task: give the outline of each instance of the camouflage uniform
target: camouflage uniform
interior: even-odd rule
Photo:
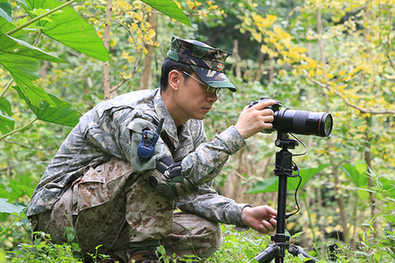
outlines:
[[[244,146],[245,142],[234,126],[229,127],[210,141],[206,141],[202,120],[189,119],[183,126],[177,128],[157,89],[132,92],[101,103],[82,116],[77,126],[71,131],[50,163],[36,189],[29,204],[27,212],[34,229],[49,232],[55,242],[65,242],[66,228],[72,226],[75,230],[77,239],[83,252],[93,252],[98,245],[102,245],[101,251],[115,256],[125,262],[131,257],[130,253],[135,249],[163,244],[167,250],[181,256],[187,254],[195,254],[204,259],[211,255],[220,244],[220,233],[217,222],[242,226],[241,211],[246,205],[237,203],[216,193],[210,186],[211,181],[219,172],[230,155],[234,153]],[[164,119],[163,128],[151,159],[143,160],[137,156],[136,151],[143,129],[156,130],[160,119]],[[170,182],[163,179],[163,175],[156,169],[156,161],[163,156],[171,156],[174,161],[181,163],[181,176]],[[149,180],[153,178],[169,188],[153,187]],[[178,208],[183,212],[173,213],[174,208]]]

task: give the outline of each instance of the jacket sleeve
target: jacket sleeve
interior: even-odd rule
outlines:
[[[192,183],[196,186],[202,185],[212,180],[219,172],[231,154],[236,152],[245,145],[245,141],[233,125],[221,133],[217,135],[210,141],[204,142],[197,146],[195,150],[187,155],[182,161],[182,174]]]
[[[245,204],[238,204],[233,200],[220,195],[214,190],[206,184],[199,187],[198,190],[191,194],[184,196],[180,198],[176,201],[176,206],[183,211],[194,214],[198,215],[212,221],[217,222],[228,224],[232,224],[238,226],[245,226],[242,221],[241,217],[243,208],[251,205]]]

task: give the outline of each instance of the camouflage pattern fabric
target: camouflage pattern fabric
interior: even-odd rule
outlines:
[[[233,200],[219,195],[209,186],[213,178],[217,176],[229,156],[244,146],[245,142],[233,125],[216,136],[210,141],[206,141],[202,120],[189,120],[181,127],[177,128],[157,89],[132,92],[101,103],[81,117],[80,122],[69,134],[52,160],[36,188],[28,207],[27,214],[36,228],[51,233],[55,241],[64,242],[65,227],[74,226],[81,248],[85,251],[90,251],[101,243],[108,253],[117,254],[121,258],[132,250],[127,244],[163,240],[172,231],[173,221],[172,210],[177,207],[183,211],[211,221],[237,225],[242,225],[241,212],[246,205],[237,203]],[[155,169],[156,158],[160,158],[165,155],[172,157],[174,161],[181,161],[181,175],[188,180],[177,181],[173,199],[155,190],[145,181],[151,176],[161,176]],[[137,146],[141,139],[141,131],[146,128],[155,129],[161,118],[164,119],[163,130],[156,146],[154,155],[149,161],[142,161],[137,155]],[[191,191],[180,191],[180,189],[194,189]]]
[[[145,90],[126,94],[99,104],[81,118],[79,123],[70,133],[49,165],[35,191],[27,211],[28,216],[42,213],[52,209],[53,205],[72,184],[91,168],[108,161],[114,157],[132,164],[132,173],[142,174],[155,169],[155,158],[159,158],[164,155],[171,155],[175,161],[181,161],[182,175],[198,189],[194,194],[198,193],[201,206],[192,203],[189,196],[179,196],[177,204],[184,209],[191,213],[206,217],[213,221],[241,225],[241,210],[245,205],[236,203],[232,200],[221,196],[207,186],[221,169],[229,156],[244,146],[245,142],[233,125],[207,142],[201,120],[190,120],[177,130],[174,122],[166,108],[158,90]],[[140,160],[136,153],[137,144],[142,139],[139,130],[145,127],[156,129],[155,123],[164,117],[163,132],[168,139],[167,144],[160,138],[155,148],[155,156],[149,161],[145,162]]]
[[[223,72],[225,60],[229,55],[229,53],[225,51],[208,45],[199,41],[182,39],[174,36],[171,41],[171,47],[167,54],[167,57],[177,62],[190,65],[194,72],[198,75],[201,80],[209,86],[215,88],[228,88],[232,91],[236,91],[236,87],[232,84]]]
[[[124,262],[128,262],[134,247],[141,248],[154,247],[160,244],[164,245],[168,255],[176,254],[181,257],[187,255],[196,255],[202,259],[209,257],[220,246],[221,240],[220,230],[218,224],[209,221],[201,217],[185,213],[177,213],[173,215],[174,203],[166,198],[156,194],[147,180],[147,176],[139,176],[131,173],[131,164],[114,159],[106,163],[90,169],[66,191],[55,205],[51,212],[46,212],[32,217],[33,229],[43,231],[50,234],[54,242],[59,243],[66,242],[67,228],[73,227],[80,247],[84,253],[94,253],[97,246],[101,245],[99,252],[108,254]]]

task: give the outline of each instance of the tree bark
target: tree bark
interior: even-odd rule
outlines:
[[[367,165],[368,171],[368,179],[369,197],[371,213],[371,217],[373,224],[373,236],[375,241],[377,238],[377,223],[376,216],[377,218],[376,203],[376,199],[374,194],[372,190],[375,184],[374,184],[372,176],[372,160],[370,148],[371,148],[371,136],[369,136],[370,128],[371,130],[372,121],[372,117],[366,117],[365,119],[367,123],[367,128],[365,132],[365,141],[366,143],[364,153],[364,160]]]
[[[151,88],[152,82],[152,73],[151,64],[152,66],[154,47],[151,45],[146,44],[145,47],[146,48],[148,52],[144,59],[144,67],[141,80],[140,83],[140,89],[147,89]],[[152,10],[148,17],[148,20],[155,32],[157,32],[157,16],[154,10]]]
[[[349,229],[347,223],[348,221],[345,206],[344,197],[340,189],[340,182],[338,174],[338,169],[336,166],[336,161],[330,156],[330,163],[332,163],[332,174],[334,179],[335,185],[336,200],[340,211],[340,215],[341,223],[343,231],[344,240],[346,243],[349,242]],[[326,58],[325,47],[322,37],[322,27],[321,11],[319,6],[317,9],[317,32],[319,40],[320,58],[320,65],[325,73],[326,62]],[[328,96],[325,92],[324,97],[325,101],[326,111],[329,111],[329,105]],[[330,142],[328,142],[329,149],[333,144]],[[321,232],[323,230],[323,226],[320,225]],[[321,76],[324,78],[326,76]]]
[[[239,79],[241,79],[242,76],[241,71],[241,67],[240,65],[241,59],[239,55],[238,48],[238,41],[236,38],[234,41],[233,56],[235,59],[235,65],[236,77]]]
[[[112,92],[111,89],[111,82],[110,77],[111,79],[110,72],[110,65],[108,60],[106,63],[105,61],[103,67],[103,71],[104,77],[103,75],[104,83],[104,99],[109,99],[114,96],[116,96],[116,91]],[[110,33],[111,24],[112,12],[112,0],[107,0],[106,13],[105,27],[104,36],[104,45],[108,52],[109,51]]]

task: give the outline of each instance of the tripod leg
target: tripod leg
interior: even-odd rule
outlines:
[[[276,257],[276,256],[279,252],[280,248],[278,245],[274,244],[270,244],[265,250],[255,257],[256,260],[260,263],[268,263],[272,261],[272,259]]]
[[[306,261],[304,262],[310,263],[314,263],[319,261],[317,260],[304,251],[303,248],[300,247],[295,245],[290,245],[288,249],[288,252],[292,254],[294,256],[299,256],[297,255],[301,254],[305,257],[310,259]]]

